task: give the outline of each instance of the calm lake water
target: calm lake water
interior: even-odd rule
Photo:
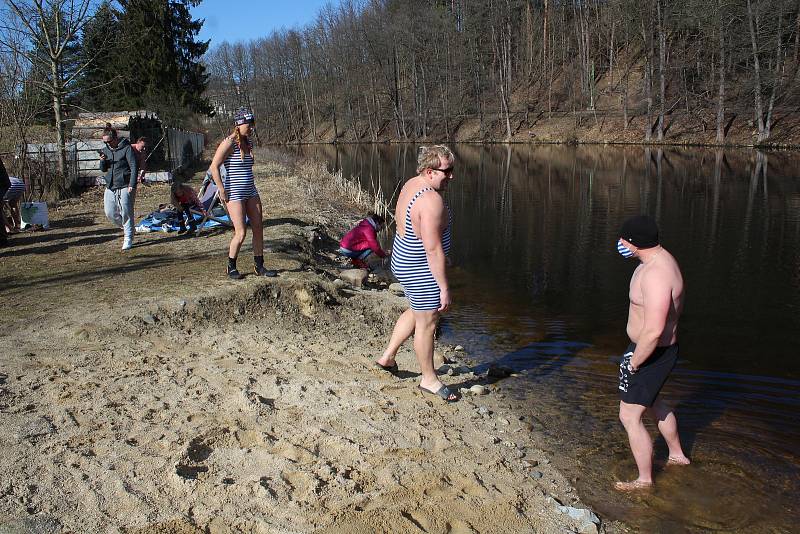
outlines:
[[[584,500],[606,518],[621,519],[644,531],[672,532],[703,531],[794,532],[800,520],[800,338],[800,154],[788,152],[760,153],[752,150],[670,149],[595,146],[455,145],[456,173],[446,197],[454,218],[452,287],[455,306],[444,322],[444,341],[463,344],[473,358],[485,364],[498,362],[519,371],[522,376],[501,383],[518,410],[547,435],[555,461],[573,479]],[[662,244],[680,261],[688,294],[679,331],[682,358],[661,395],[676,406],[682,439],[694,465],[687,468],[663,468],[667,450],[662,440],[656,441],[656,489],[650,494],[630,498],[610,490],[613,481],[635,478],[635,467],[619,420],[616,384],[618,359],[626,344],[627,285],[636,263],[616,254],[617,231],[625,217],[648,213],[659,221]],[[415,171],[417,145],[317,145],[285,150],[321,159],[368,184],[380,184],[387,197]],[[558,461],[563,455],[577,460],[577,466]]]

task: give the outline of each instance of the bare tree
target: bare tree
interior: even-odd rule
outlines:
[[[716,143],[720,144],[724,143],[725,135],[724,121],[725,115],[725,95],[726,83],[725,79],[726,63],[726,35],[727,31],[726,16],[724,8],[725,4],[724,0],[718,0],[717,10],[718,26],[718,42],[719,46],[718,51],[718,72],[718,100],[716,120]]]
[[[28,63],[20,51],[22,48],[21,43],[4,50],[0,50],[0,126],[7,126],[13,129],[13,138],[15,142],[25,146],[28,140],[28,131],[37,114],[41,112],[42,101],[38,98],[31,98],[30,95],[39,93],[32,85],[28,75],[29,67]],[[6,144],[4,148],[11,148]]]
[[[758,6],[754,9],[753,5],[751,0],[746,0],[748,26],[752,49],[753,70],[754,82],[754,113],[758,131],[757,141],[761,143],[765,138],[764,115],[763,115],[762,92],[761,73],[759,56],[758,37],[760,20]]]
[[[656,0],[657,29],[659,46],[659,113],[657,125],[657,141],[663,141],[664,135],[664,130],[666,95],[666,72],[667,68],[666,63],[666,17],[666,6],[662,7],[662,0]]]
[[[11,21],[0,26],[4,34],[0,39],[0,45],[21,52],[31,64],[49,72],[49,78],[37,82],[51,97],[56,133],[56,143],[58,150],[58,169],[62,175],[66,173],[66,162],[64,112],[63,106],[65,98],[81,73],[92,60],[87,60],[66,72],[64,66],[67,46],[76,39],[84,26],[90,19],[91,0],[4,0],[8,16],[4,19]]]

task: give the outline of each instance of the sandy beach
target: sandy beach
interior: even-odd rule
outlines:
[[[0,355],[0,532],[263,533],[324,532],[417,532],[440,533],[501,532],[623,532],[627,527],[591,515],[568,480],[551,465],[540,436],[496,391],[502,381],[472,372],[476,356],[469,347],[437,346],[445,383],[458,389],[484,384],[487,392],[450,405],[417,390],[418,368],[409,342],[398,355],[400,373],[395,376],[373,366],[405,301],[376,280],[359,290],[336,280],[343,266],[334,253],[337,240],[362,212],[331,188],[329,176],[314,164],[294,165],[257,152],[255,171],[264,206],[267,267],[281,272],[275,280],[250,275],[238,282],[226,279],[223,268],[230,231],[213,230],[191,240],[165,233],[137,234],[134,249],[121,253],[121,232],[105,221],[99,188],[50,209],[51,230],[12,235],[11,246],[0,253]],[[151,185],[140,190],[135,209],[139,218],[169,200],[168,185]],[[249,234],[238,263],[243,273],[252,273]]]

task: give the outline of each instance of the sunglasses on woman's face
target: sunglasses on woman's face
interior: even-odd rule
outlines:
[[[446,176],[451,176],[455,167],[451,167],[453,166],[446,168],[431,168],[432,171],[439,171],[443,172]]]

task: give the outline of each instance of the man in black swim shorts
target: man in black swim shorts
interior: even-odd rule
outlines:
[[[652,487],[652,440],[642,420],[644,413],[648,412],[654,417],[669,449],[668,465],[686,465],[690,463],[681,446],[674,413],[658,399],[658,394],[678,360],[677,325],[683,307],[684,287],[682,274],[675,258],[659,244],[657,224],[651,217],[641,215],[624,221],[617,246],[618,251],[624,258],[637,258],[640,262],[632,276],[629,289],[630,303],[627,330],[631,343],[621,360],[619,377],[620,403],[620,419],[626,430],[639,474],[636,480],[616,483],[615,487],[622,492]]]

